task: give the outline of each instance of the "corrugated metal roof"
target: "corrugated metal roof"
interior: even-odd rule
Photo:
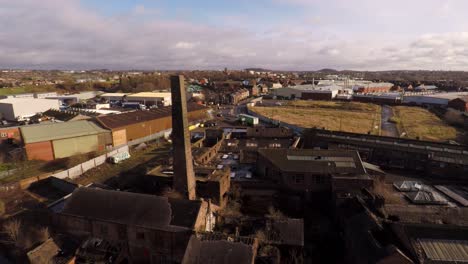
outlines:
[[[118,128],[130,125],[158,119],[172,115],[172,106],[167,106],[147,111],[136,111],[123,113],[119,114],[97,117],[97,120],[105,127],[112,129]],[[207,109],[206,107],[196,104],[191,103],[187,105],[187,111],[189,112]]]
[[[29,126],[25,126],[20,128],[23,138],[23,139],[26,144],[67,138],[83,136],[88,135],[92,135],[109,132],[109,131],[102,128],[93,122],[84,120],[70,122],[45,124]]]
[[[421,246],[427,258],[431,260],[438,261],[447,261],[464,263],[468,262],[468,240],[450,240],[428,239],[418,239],[418,242]]]
[[[169,92],[139,92],[141,93],[132,94],[127,96],[128,98],[139,97],[156,98],[166,97],[170,97],[171,95],[171,93]]]

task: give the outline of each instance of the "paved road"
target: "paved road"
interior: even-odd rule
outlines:
[[[381,126],[382,136],[397,137],[399,137],[398,129],[397,128],[395,124],[395,123],[390,122],[389,119],[394,115],[391,107],[387,105],[383,105],[382,107],[381,118]]]

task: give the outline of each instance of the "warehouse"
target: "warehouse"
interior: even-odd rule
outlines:
[[[27,118],[46,111],[50,109],[59,109],[59,100],[46,99],[24,98],[9,98],[0,100],[0,119],[5,119],[11,121],[21,121]]]
[[[353,90],[358,93],[388,93],[391,89],[393,86],[393,84],[391,83],[377,83],[369,82],[371,83],[363,84],[358,84],[353,87]]]
[[[29,126],[25,126],[20,128],[28,160],[43,160],[48,161],[56,159],[69,157],[74,155],[88,153],[96,151],[104,151],[106,147],[112,145],[110,131],[104,129],[90,121],[83,120],[63,123],[55,123]]]
[[[136,102],[149,106],[153,105],[164,106],[168,106],[172,104],[171,97],[171,93],[169,92],[143,92],[139,93],[133,94],[127,96],[126,99],[129,102]]]
[[[119,146],[127,143],[127,142],[166,132],[172,128],[172,111],[171,107],[163,107],[147,111],[136,111],[113,115],[103,116],[97,117],[97,121],[104,127],[112,131],[113,146]],[[190,121],[207,119],[207,108],[197,104],[188,104],[187,106],[188,116]]]
[[[438,93],[426,95],[410,94],[412,95],[405,95],[403,99],[403,103],[408,104],[418,105],[433,106],[447,107],[449,102],[450,101],[454,99],[459,98],[464,96],[468,96],[468,92],[448,92],[446,93]]]
[[[130,93],[106,93],[99,96],[102,98],[103,98],[108,102],[116,102],[121,101]]]
[[[343,87],[334,85],[327,86],[305,85],[298,85],[296,86],[286,87],[273,90],[273,94],[278,97],[290,99],[316,100],[330,100],[334,99],[341,90],[345,90]]]

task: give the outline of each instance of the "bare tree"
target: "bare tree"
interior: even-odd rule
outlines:
[[[19,242],[20,238],[21,224],[22,226],[21,221],[20,221],[16,219],[6,222],[3,226],[3,228],[4,230],[13,242],[16,244]]]

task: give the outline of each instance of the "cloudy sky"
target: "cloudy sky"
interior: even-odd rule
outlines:
[[[365,70],[416,69],[443,70],[468,70],[468,0],[234,0],[27,0],[0,0],[0,68],[84,69],[97,68],[122,69],[210,69],[258,67],[282,70],[314,70],[324,68]]]

